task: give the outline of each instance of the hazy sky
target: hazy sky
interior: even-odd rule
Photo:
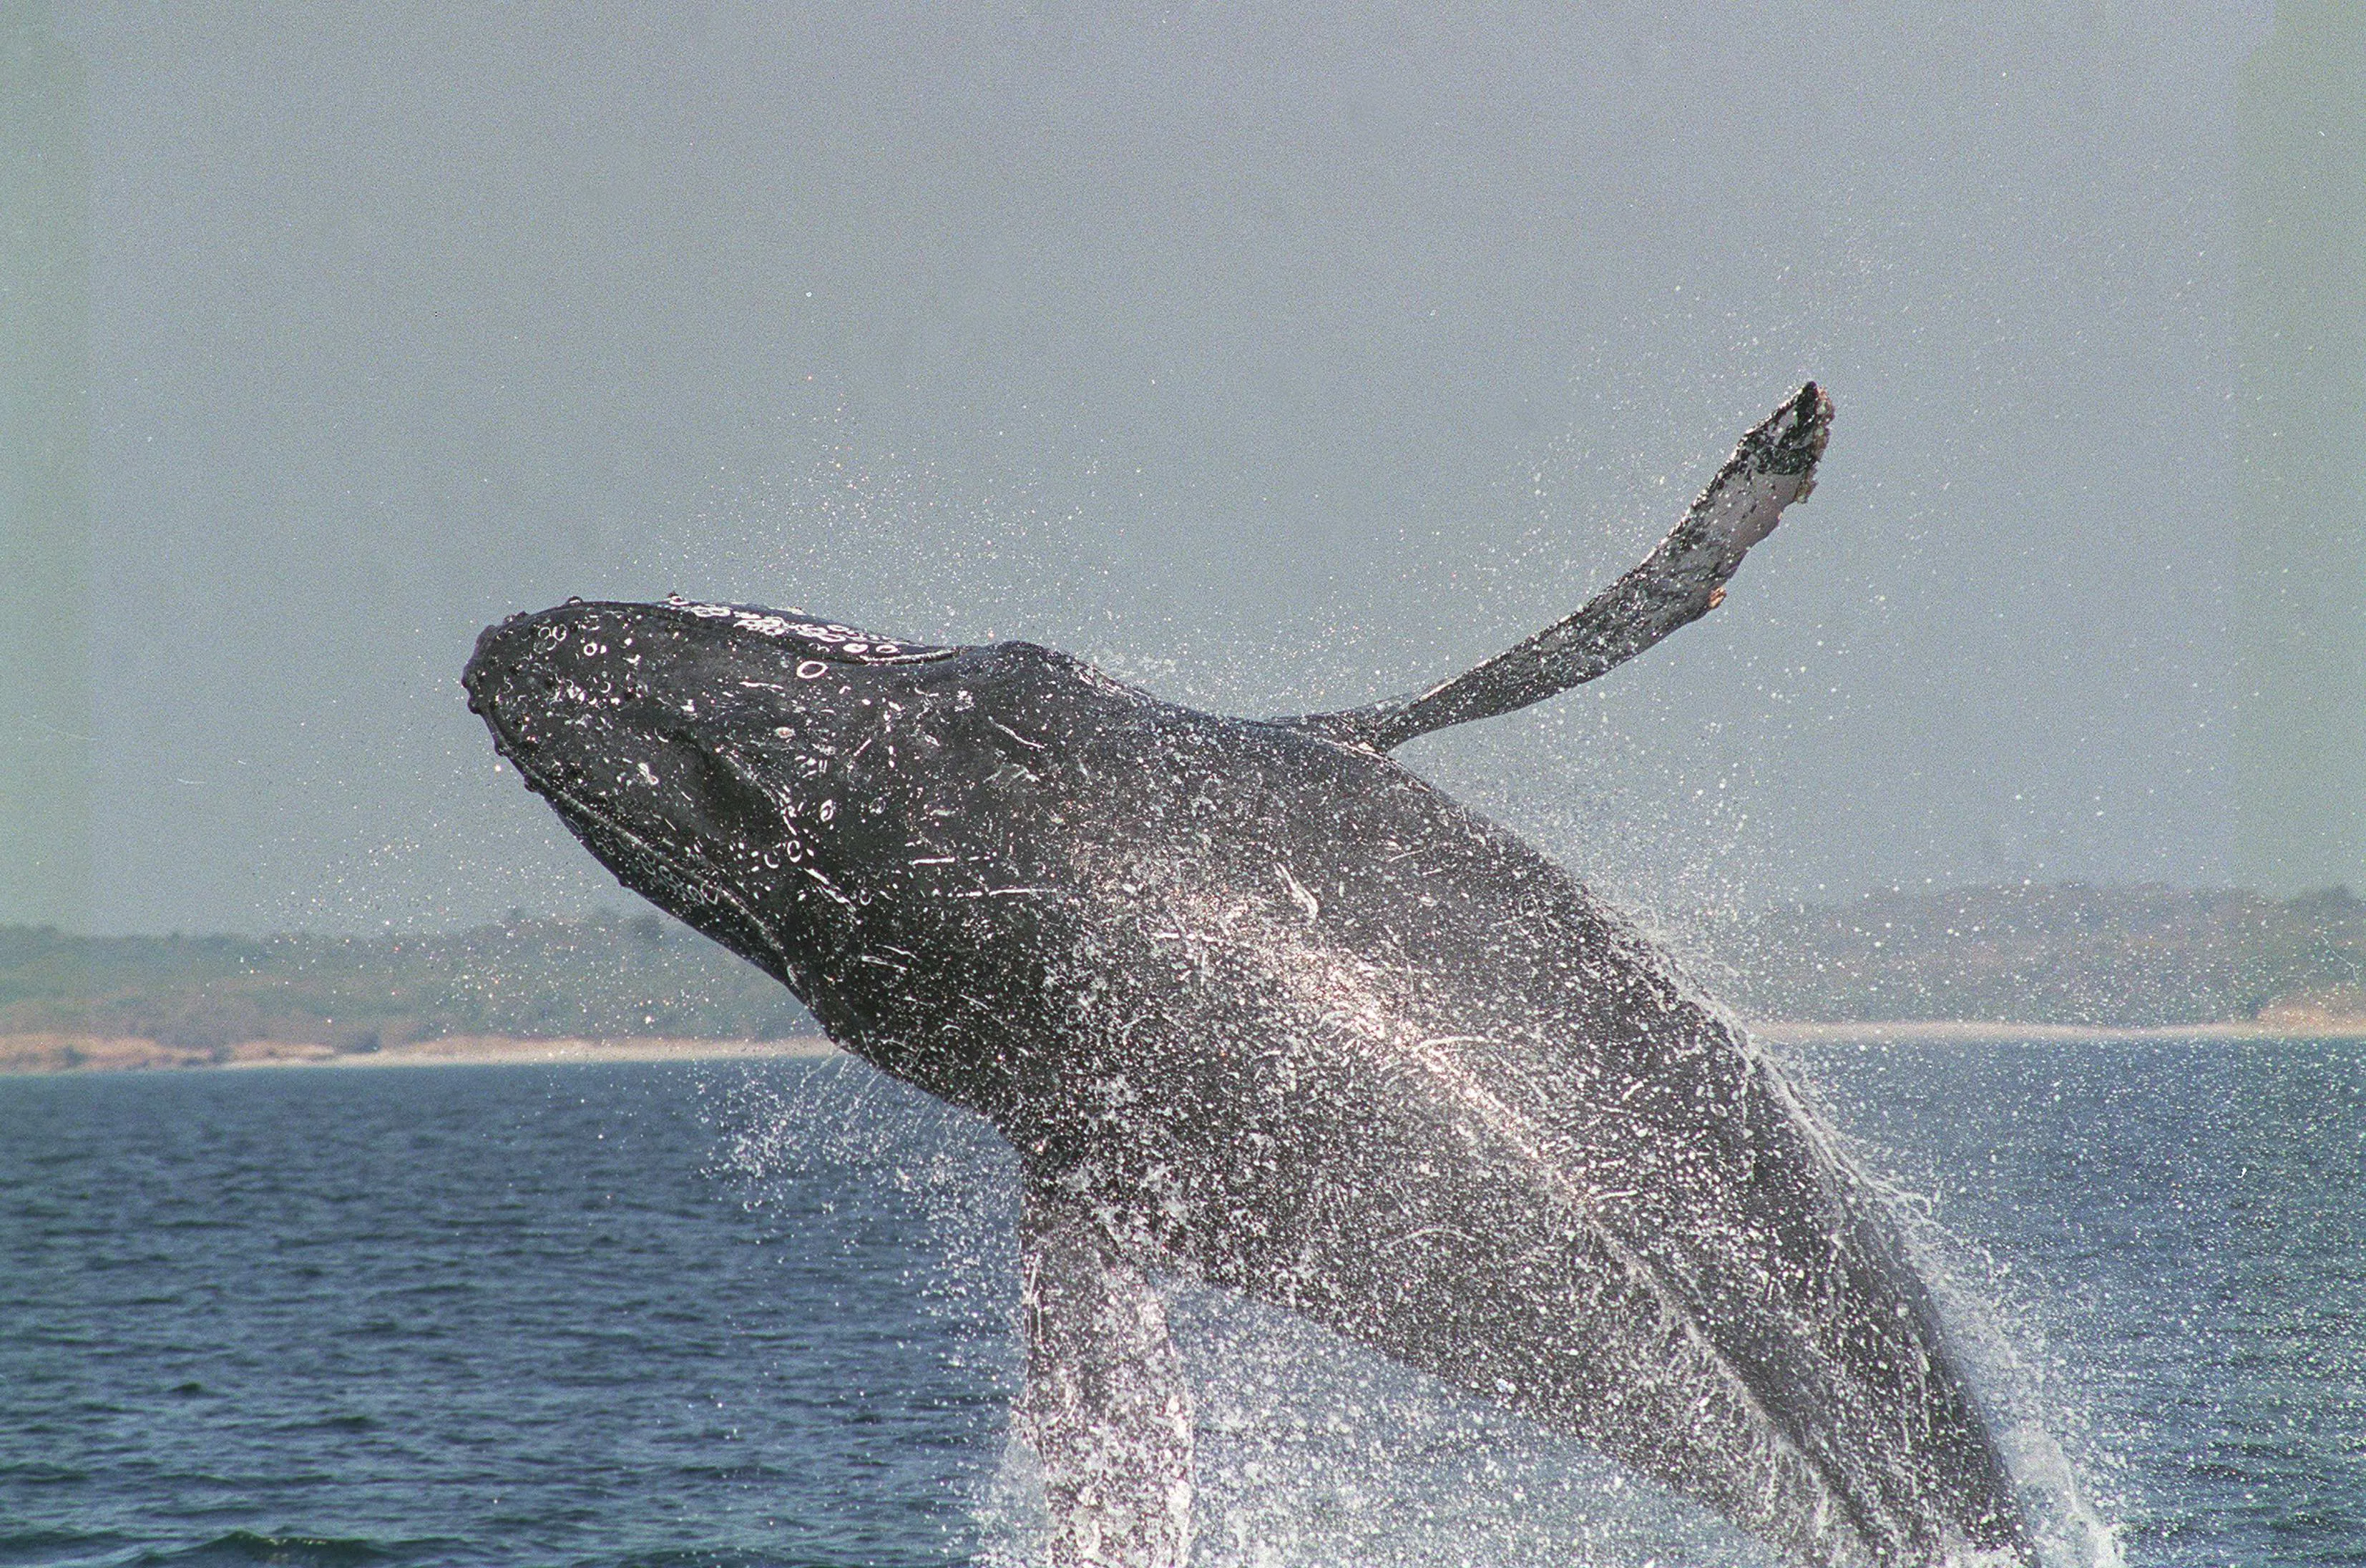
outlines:
[[[1725,609],[1607,680],[1532,713],[1408,748],[1406,758],[1636,900],[1683,910],[1904,882],[2225,877],[2233,80],[2268,26],[2267,0],[1651,4],[1486,8],[953,6],[92,6],[61,15],[90,66],[99,930],[445,925],[507,908],[565,912],[626,898],[494,761],[455,678],[481,623],[570,595],[728,595],[946,641],[1017,635],[1068,647],[1172,696],[1255,713],[1346,705],[1440,678],[1563,614],[1649,547],[1745,427],[1808,375],[1831,386],[1842,411],[1820,491],[1747,565]]]

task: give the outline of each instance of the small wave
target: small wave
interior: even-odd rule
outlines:
[[[151,1551],[135,1561],[141,1564],[184,1568],[226,1568],[235,1564],[283,1564],[297,1568],[349,1568],[357,1564],[428,1560],[447,1556],[456,1542],[440,1540],[384,1541],[360,1538],[318,1537],[297,1534],[273,1535],[238,1529],[197,1545],[169,1551]]]
[[[121,1538],[112,1534],[96,1534],[58,1529],[32,1529],[0,1533],[0,1564],[52,1562],[98,1556],[121,1546]]]
[[[347,1432],[364,1432],[377,1429],[379,1424],[374,1417],[364,1414],[353,1413],[321,1417],[315,1420],[292,1425],[289,1429]]]
[[[0,1464],[0,1479],[17,1485],[76,1485],[92,1480],[92,1472],[75,1467],[47,1462]]]
[[[791,1479],[796,1472],[783,1467],[760,1462],[745,1462],[735,1464],[683,1464],[675,1466],[672,1473],[686,1480],[730,1483],[773,1482]]]

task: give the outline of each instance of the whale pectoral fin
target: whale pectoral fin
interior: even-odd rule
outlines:
[[[1428,691],[1353,710],[1282,719],[1277,723],[1369,750],[1385,750],[1436,729],[1517,710],[1605,673],[1717,606],[1746,551],[1772,533],[1784,508],[1812,491],[1815,468],[1828,440],[1834,405],[1812,381],[1752,431],[1667,537],[1645,560],[1572,615],[1495,658]]]
[[[1162,1302],[1143,1272],[1111,1250],[1087,1203],[1049,1185],[1030,1181],[1022,1218],[1023,1314],[1029,1361],[1020,1416],[1041,1460],[1053,1530],[1045,1561],[1054,1568],[1178,1568],[1189,1555],[1193,1486],[1193,1411],[1179,1357],[1169,1337]]]

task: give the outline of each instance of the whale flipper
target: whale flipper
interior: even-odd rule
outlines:
[[[1088,1201],[1052,1182],[1027,1181],[1021,1228],[1024,1325],[1028,1361],[1021,1416],[1041,1461],[1053,1532],[1043,1559],[1050,1568],[1179,1568],[1189,1557],[1193,1497],[1193,1409],[1179,1355],[1169,1338],[1163,1303],[1141,1269],[1115,1252]]]
[[[1346,711],[1281,719],[1277,722],[1362,749],[1382,752],[1432,730],[1517,710],[1601,675],[1716,607],[1746,551],[1772,533],[1784,508],[1812,491],[1816,466],[1827,444],[1834,407],[1830,398],[1810,381],[1748,434],[1675,527],[1646,559],[1570,616],[1465,673],[1421,693]]]

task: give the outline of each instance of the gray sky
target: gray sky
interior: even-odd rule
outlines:
[[[1442,677],[1563,614],[1659,536],[1743,428],[1812,374],[1842,409],[1820,490],[1749,563],[1723,611],[1596,686],[1405,756],[1629,897],[1671,912],[1905,881],[2225,878],[2233,71],[2266,32],[2266,0],[1661,4],[1389,9],[1023,6],[88,6],[64,19],[91,67],[98,930],[434,927],[503,910],[570,911],[626,898],[494,761],[455,680],[479,624],[568,596],[695,594],[801,605],[917,637],[1052,641],[1181,699],[1256,713],[1350,704]]]

